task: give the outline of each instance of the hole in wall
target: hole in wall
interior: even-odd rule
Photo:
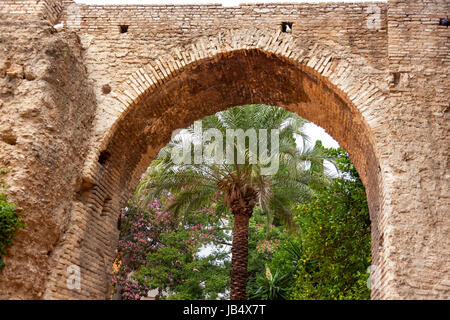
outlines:
[[[130,25],[120,25],[119,27],[120,33],[127,33],[129,26]]]
[[[110,157],[111,156],[109,152],[105,150],[101,152],[100,153],[98,161],[100,164],[105,165],[107,161]]]
[[[440,26],[444,26],[449,27],[450,25],[449,18],[447,17],[445,18],[440,18],[439,20],[439,24]]]
[[[1,140],[6,143],[10,145],[16,145],[17,143],[17,138],[14,134],[10,133],[6,133],[1,136]]]
[[[117,229],[120,231],[121,228],[122,218],[120,214],[117,220]]]
[[[394,72],[393,75],[393,84],[396,88],[399,84],[400,80],[400,72]]]
[[[111,91],[111,86],[108,84],[106,84],[102,86],[102,93],[105,94],[109,94]]]
[[[292,27],[293,23],[291,22],[282,22],[281,27],[281,31],[284,33],[291,33],[292,31]]]

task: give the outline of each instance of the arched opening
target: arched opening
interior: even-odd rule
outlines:
[[[162,149],[150,166],[130,201],[121,213],[124,223],[120,236],[117,261],[121,261],[121,267],[113,276],[113,283],[117,292],[121,292],[123,299],[152,299],[159,298],[146,293],[156,289],[158,297],[168,296],[172,299],[198,299],[235,298],[237,293],[248,298],[268,299],[293,297],[326,299],[349,296],[359,299],[368,299],[369,293],[364,276],[370,263],[370,223],[364,187],[343,150],[322,149],[322,143],[311,143],[302,139],[303,133],[314,140],[330,138],[334,148],[340,147],[326,134],[309,134],[310,123],[281,108],[259,105],[231,108],[200,120]],[[271,163],[269,172],[259,174],[267,166],[253,162],[224,162],[223,153],[228,154],[230,144],[234,144],[228,133],[235,130],[241,130],[241,139],[248,132],[248,144],[237,143],[251,154],[257,155],[256,146],[262,142],[260,129],[269,130],[273,128],[280,129],[279,148],[271,149],[270,154],[281,152],[276,163]],[[210,163],[206,158],[214,144],[220,149],[219,158]],[[248,256],[248,266],[238,269],[247,275],[236,275],[236,269],[229,266],[232,260],[241,265],[245,264]],[[332,161],[338,160],[332,173],[325,159],[328,155]],[[256,190],[256,197],[251,194],[239,196],[247,187]],[[235,243],[235,238],[242,234],[238,231],[249,233],[241,243]],[[180,149],[186,150],[184,161],[178,162],[180,154]],[[193,139],[193,148],[186,144],[188,137]],[[216,140],[211,145],[208,134],[213,134]],[[244,213],[251,219],[235,219]],[[297,289],[291,284],[299,282]],[[192,265],[198,266],[192,273]],[[130,274],[138,277],[130,280]],[[243,230],[248,223],[248,232]]]
[[[358,83],[347,93],[338,88],[330,79],[336,80],[352,71],[341,67],[330,55],[320,58],[321,63],[320,72],[296,60],[260,49],[240,49],[220,53],[173,67],[158,67],[158,77],[152,77],[153,84],[140,88],[134,87],[137,94],[136,98],[121,99],[130,101],[104,136],[84,170],[82,185],[88,187],[81,197],[74,202],[73,213],[86,212],[85,231],[82,235],[73,234],[74,240],[68,242],[68,251],[72,250],[69,243],[80,243],[78,256],[70,259],[71,263],[61,261],[60,269],[65,270],[67,264],[79,263],[85,278],[95,282],[85,290],[71,292],[66,288],[64,275],[56,275],[58,280],[46,292],[63,292],[69,296],[84,298],[110,298],[106,293],[111,283],[104,281],[104,273],[111,273],[119,233],[117,216],[92,214],[108,200],[108,211],[119,213],[134,191],[142,175],[161,148],[169,142],[174,130],[190,126],[194,121],[235,106],[258,104],[280,106],[324,128],[349,154],[365,186],[370,210],[372,231],[372,264],[378,264],[380,242],[378,228],[378,218],[380,202],[380,180],[378,160],[376,155],[374,138],[361,112],[348,96],[350,92],[353,100],[363,100],[361,106],[370,106],[374,100],[373,94],[376,88],[366,83]],[[99,247],[103,250],[106,266],[94,263]],[[378,290],[372,290],[372,298],[378,297]],[[328,79],[322,73],[331,75]]]
[[[167,76],[165,83],[158,87],[151,87],[140,95],[138,100],[127,109],[114,126],[108,142],[104,144],[100,154],[109,154],[106,166],[106,171],[112,182],[110,193],[115,194],[119,204],[124,205],[134,191],[142,175],[159,150],[169,142],[175,129],[188,127],[196,120],[234,106],[253,104],[277,105],[297,114],[304,118],[325,128],[349,154],[365,185],[372,219],[372,228],[376,230],[379,205],[378,173],[379,167],[374,148],[374,141],[369,129],[360,112],[347,96],[327,79],[312,69],[289,59],[257,49],[237,50],[203,59],[185,66],[173,74]],[[372,239],[373,261],[377,260],[376,253],[380,239]],[[373,232],[373,238],[377,236],[379,232]]]

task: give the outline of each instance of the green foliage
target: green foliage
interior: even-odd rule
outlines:
[[[266,217],[262,216],[259,208],[256,208],[254,218],[250,223],[249,246],[249,278],[247,288],[247,294],[250,299],[288,299],[292,285],[295,281],[298,261],[302,253],[300,239],[296,233],[288,233],[285,227],[281,224],[277,223],[276,219],[269,224],[265,221]],[[275,272],[272,280],[268,279],[267,274],[267,268]]]
[[[369,275],[366,271],[371,262],[370,221],[365,191],[364,187],[354,167],[343,149],[325,150],[329,155],[335,157],[334,161],[341,175],[328,185],[324,187],[318,187],[315,195],[311,201],[305,204],[298,204],[295,216],[296,222],[301,231],[303,255],[298,264],[295,287],[292,294],[292,298],[297,299],[370,299],[370,293],[365,283]]]
[[[0,270],[5,266],[5,262],[1,258],[2,255],[6,254],[6,249],[12,245],[16,230],[26,226],[23,222],[21,217],[17,215],[16,206],[12,203],[7,201],[6,195],[3,192],[4,187],[4,183],[2,180],[2,185],[0,189]]]
[[[278,170],[273,174],[263,175],[264,170],[268,165],[261,162],[251,163],[249,159],[251,153],[249,144],[245,143],[245,163],[241,164],[236,161],[229,163],[225,160],[214,162],[203,161],[196,165],[192,154],[188,154],[186,163],[175,163],[172,154],[183,147],[183,139],[175,138],[161,150],[149,169],[147,177],[138,186],[135,198],[144,197],[148,202],[169,192],[175,196],[168,208],[176,212],[188,212],[214,205],[216,216],[229,215],[230,195],[236,187],[243,189],[252,188],[257,193],[258,204],[267,216],[276,215],[289,226],[293,226],[291,207],[297,202],[307,200],[312,194],[310,183],[321,184],[324,179],[323,175],[319,175],[313,170],[306,170],[298,164],[307,161],[311,163],[321,163],[325,159],[321,148],[298,150],[294,136],[301,136],[308,140],[301,128],[307,121],[282,108],[263,105],[249,105],[232,108],[204,118],[201,120],[203,133],[209,129],[216,129],[226,138],[228,129],[241,130],[255,129],[258,133],[259,129],[279,130],[279,149],[269,153],[271,158],[279,160]],[[226,143],[230,143],[235,149],[235,157],[237,157],[237,141],[229,142],[224,139],[223,144],[210,142],[204,144],[202,139],[197,139],[199,132],[195,132],[195,125],[187,129],[186,135],[190,137],[191,150],[214,147],[213,150],[221,149],[221,154],[226,155]]]
[[[205,257],[200,257],[196,254],[201,246],[196,245],[192,246],[188,243],[191,238],[191,234],[185,230],[178,230],[163,235],[161,238],[162,245],[154,252],[148,254],[146,264],[140,268],[134,278],[145,283],[151,289],[163,289],[168,292],[167,299],[173,300],[188,299],[218,299],[218,293],[225,291],[229,284],[229,263],[227,260],[227,252],[219,250],[214,252]]]
[[[272,260],[279,247],[288,240],[292,236],[283,225],[279,223],[271,216],[264,215],[264,213],[260,207],[255,207],[253,216],[249,224],[249,239],[248,246],[249,250],[248,255],[248,272],[247,295],[250,299],[263,299],[261,287],[268,284],[265,274],[266,267]]]
[[[262,284],[255,293],[255,297],[259,299],[272,300],[283,300],[287,299],[288,295],[289,278],[289,274],[286,273],[282,275],[278,269],[273,276],[269,267],[266,267],[266,275],[263,279]]]
[[[340,149],[326,149],[317,143],[315,148],[320,148],[336,166],[340,175],[325,186],[318,184],[311,185],[316,194],[308,201],[297,204],[294,213],[298,233],[286,235],[281,225],[274,224],[268,234],[262,226],[260,217],[256,216],[256,227],[251,225],[249,263],[250,277],[247,289],[250,297],[261,299],[370,299],[370,293],[366,283],[369,275],[366,271],[371,262],[370,229],[370,221],[364,187],[355,169],[344,150]],[[275,243],[277,239],[282,240],[268,252],[261,252],[259,244],[269,241]],[[271,281],[266,274],[266,265],[273,275]]]
[[[248,185],[257,190],[258,198],[249,227],[249,243],[247,297],[254,299],[370,299],[370,293],[365,283],[369,275],[366,271],[371,262],[370,222],[365,190],[356,170],[343,149],[325,149],[319,141],[313,149],[297,151],[292,134],[302,134],[300,129],[305,120],[290,115],[281,109],[262,106],[245,106],[230,109],[223,113],[204,118],[202,130],[216,128],[223,133],[228,128],[276,128],[286,121],[291,121],[291,126],[285,126],[280,135],[280,165],[276,174],[268,177],[261,175],[261,165],[211,163],[175,165],[171,158],[171,150],[180,145],[181,141],[173,141],[163,149],[150,168],[147,178],[139,185],[135,199],[139,199],[144,206],[169,193],[172,197],[166,206],[157,210],[171,211],[176,222],[166,230],[155,232],[158,236],[158,243],[146,257],[137,260],[141,268],[132,277],[145,287],[169,291],[168,299],[214,299],[229,286],[229,261],[226,252],[218,251],[207,257],[199,257],[197,253],[204,242],[194,240],[189,228],[195,225],[209,226],[212,222],[194,214],[199,210],[207,210],[214,221],[229,221],[221,227],[231,227],[232,221],[226,199],[228,181],[237,181],[242,185]],[[339,173],[338,177],[331,179],[323,162],[325,159],[334,163]],[[224,233],[215,233],[208,239],[211,243],[230,242],[229,236]],[[193,128],[188,128],[190,134],[195,135]]]

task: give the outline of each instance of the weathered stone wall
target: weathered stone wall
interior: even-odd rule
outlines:
[[[408,1],[390,1],[388,9],[388,53],[391,84],[387,103],[390,119],[380,156],[380,160],[384,182],[383,207],[380,225],[383,240],[380,255],[383,259],[380,265],[383,274],[380,298],[390,297],[395,298],[411,297],[419,299],[432,298],[449,298],[450,287],[450,257],[449,172],[450,86],[448,79],[450,72],[450,28],[438,25],[439,19],[450,15],[450,3],[445,0],[434,1],[410,0]]]
[[[48,22],[37,18],[30,18],[25,23],[2,11],[0,17],[0,168],[10,168],[8,174],[0,177],[6,181],[8,199],[20,206],[27,229],[18,232],[15,242],[5,259],[7,265],[0,275],[0,298],[42,298],[51,266],[51,260],[59,244],[64,242],[66,232],[72,224],[71,209],[75,191],[80,183],[80,169],[85,160],[87,148],[86,142],[92,130],[91,126],[95,109],[95,98],[88,82],[78,38],[74,33],[57,34]]]
[[[171,132],[209,114],[237,105],[249,103],[264,103],[282,106],[324,127],[349,153],[365,184],[371,213],[373,262],[381,276],[381,286],[372,291],[372,298],[448,298],[450,294],[448,272],[449,243],[446,236],[450,224],[448,214],[448,85],[443,81],[449,70],[449,29],[437,25],[439,17],[448,15],[448,3],[444,1],[397,1],[366,3],[278,4],[247,5],[225,8],[219,5],[185,6],[89,6],[54,0],[39,8],[38,18],[64,23],[64,29],[51,37],[60,37],[62,47],[81,51],[73,65],[86,65],[87,72],[74,73],[78,81],[65,92],[58,91],[57,99],[67,99],[67,92],[78,89],[80,97],[71,104],[80,110],[70,113],[69,118],[81,113],[88,123],[95,107],[95,117],[92,130],[74,130],[78,150],[87,150],[57,178],[78,183],[67,183],[61,202],[53,186],[42,185],[49,193],[42,197],[49,204],[37,206],[30,217],[40,217],[40,211],[46,211],[54,219],[63,219],[65,228],[49,258],[43,259],[49,275],[39,278],[45,286],[44,298],[108,298],[110,293],[109,280],[118,235],[117,224],[118,212],[133,191],[141,175],[160,148],[169,141]],[[35,288],[28,280],[18,279],[14,288],[13,272],[23,272],[21,265],[25,258],[14,250],[26,246],[20,238],[8,257],[12,265],[0,286],[11,289],[4,296],[30,298],[38,296],[17,289],[21,282]],[[67,289],[67,268],[72,264],[81,267],[81,290]],[[8,1],[8,16],[23,17],[23,11],[17,10],[18,1]],[[282,22],[292,23],[292,33],[281,33]],[[34,257],[38,247],[46,247],[43,240],[24,256]],[[68,40],[74,31],[81,41],[78,45]],[[20,106],[28,94],[10,99]],[[54,143],[68,148],[60,139],[64,134],[58,133]],[[51,207],[56,204],[67,211],[62,215]],[[40,89],[45,93],[55,89],[48,85]],[[31,38],[37,43],[42,40],[41,36]],[[56,153],[55,159],[62,159],[62,153]],[[31,169],[24,177],[36,173]],[[22,181],[13,181],[16,188]],[[122,33],[120,26],[128,26]],[[31,37],[32,31],[23,31]]]
[[[45,20],[53,24],[59,20],[61,12],[64,7],[64,1],[56,0],[2,0],[0,3],[0,12],[6,17],[10,20],[29,21],[35,19],[40,19]]]

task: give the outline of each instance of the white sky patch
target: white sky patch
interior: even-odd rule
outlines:
[[[336,141],[328,134],[326,132],[323,128],[318,126],[313,123],[309,123],[305,124],[302,131],[306,133],[309,136],[310,140],[309,144],[312,148],[317,140],[321,140],[322,143],[324,147],[329,148],[339,148],[339,145],[337,141]]]
[[[306,148],[313,148],[317,140],[320,140],[325,148],[339,148],[340,146],[337,141],[334,140],[322,127],[318,126],[311,122],[309,122],[302,127],[302,131],[309,137],[309,141],[306,142]],[[327,173],[333,177],[338,177],[338,172],[334,165],[325,159],[324,165],[328,172]],[[298,146],[302,145],[302,139],[300,136],[297,140],[297,144]]]

